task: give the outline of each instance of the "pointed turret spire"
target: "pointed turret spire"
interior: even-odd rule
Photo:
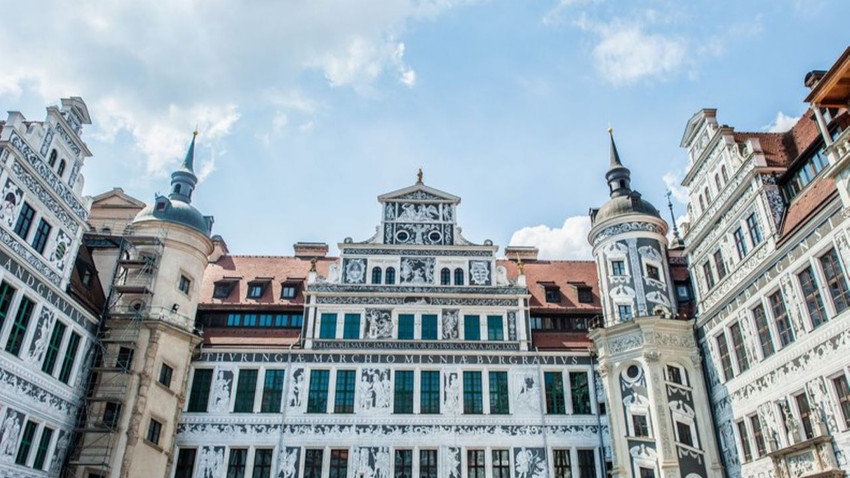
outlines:
[[[171,192],[169,195],[169,199],[182,201],[186,203],[191,203],[191,195],[197,183],[197,178],[193,170],[195,141],[198,134],[197,128],[193,134],[187,153],[180,167],[171,174]]]
[[[609,170],[606,174],[606,178],[609,184],[611,198],[631,194],[630,183],[630,170],[622,165],[613,135],[613,128],[609,127],[608,131],[610,139],[610,165]]]
[[[195,141],[198,134],[197,127],[193,132],[193,136],[186,155],[181,166],[182,169],[194,173],[193,165],[194,161],[194,155]]]
[[[673,234],[674,238],[672,242],[672,247],[677,247],[683,245],[678,229],[671,199],[672,193],[669,189],[666,194],[668,201],[668,206],[671,218],[671,222],[673,229]]]

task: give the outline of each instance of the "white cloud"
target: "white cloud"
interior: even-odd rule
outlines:
[[[761,128],[765,131],[779,133],[789,131],[800,118],[800,116],[793,117],[787,115],[780,111],[771,123]]]
[[[680,172],[668,171],[662,177],[666,187],[671,193],[673,199],[682,204],[687,205],[689,198],[689,193],[688,189],[681,185],[683,175]]]
[[[683,64],[687,48],[684,39],[645,32],[642,26],[636,24],[626,25],[615,22],[608,25],[599,26],[597,29],[602,39],[593,49],[593,55],[597,69],[609,81],[614,84],[628,84],[647,77],[663,79],[678,71]]]
[[[539,257],[547,259],[592,259],[592,249],[587,239],[590,228],[590,218],[586,216],[573,216],[566,218],[561,228],[551,228],[545,225],[525,227],[514,232],[509,241],[509,245],[526,246],[536,246],[539,250]]]

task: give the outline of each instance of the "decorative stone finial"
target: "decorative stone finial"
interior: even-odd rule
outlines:
[[[311,265],[310,270],[310,272],[316,272],[316,268],[317,258],[316,259],[315,257],[310,260]]]
[[[423,182],[423,173],[422,168],[420,168],[418,169],[417,178],[417,184],[422,184]]]

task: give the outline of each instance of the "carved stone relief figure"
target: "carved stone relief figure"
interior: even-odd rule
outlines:
[[[71,434],[63,430],[59,430],[57,442],[54,450],[49,472],[49,476],[58,476],[63,463],[62,457],[67,451],[69,445]]]
[[[7,407],[0,434],[0,462],[10,462],[14,459],[24,417],[24,414]]]
[[[223,478],[224,466],[224,447],[218,446],[206,446],[201,449],[199,460],[198,473],[198,478]]]
[[[219,369],[217,373],[212,395],[211,411],[220,413],[224,413],[228,412],[230,403],[230,396],[231,386],[233,379],[234,372],[231,370]]]
[[[540,412],[540,391],[537,383],[538,379],[535,371],[523,371],[514,374],[513,377],[515,382],[513,389],[515,393],[514,401],[517,411],[536,412]]]
[[[460,383],[459,373],[456,371],[451,371],[443,374],[443,385],[444,395],[443,406],[447,413],[452,413],[456,414],[460,412]]]
[[[391,401],[392,393],[390,381],[390,369],[367,368],[362,371],[358,389],[361,411],[383,410],[389,408]]]
[[[443,458],[442,463],[443,463],[441,476],[452,478],[461,478],[461,469],[460,448],[452,447],[443,447]]]
[[[300,453],[300,447],[282,447],[279,454],[278,461],[278,470],[277,478],[296,478],[297,476]]]
[[[836,419],[833,411],[832,400],[827,392],[825,383],[823,377],[819,377],[807,383],[807,389],[813,405],[813,414],[819,416],[830,432],[839,432]]]
[[[38,320],[37,334],[31,346],[27,360],[31,365],[38,364],[42,362],[50,340],[51,330],[55,322],[55,315],[46,307],[42,307],[41,313]]]
[[[299,368],[294,370],[292,377],[292,381],[290,390],[288,403],[290,408],[301,408],[305,384],[305,369]]]
[[[445,340],[455,340],[459,338],[458,324],[459,324],[459,309],[444,309],[442,312],[442,338]]]
[[[393,338],[393,334],[392,311],[388,309],[366,309],[365,314],[366,322],[365,324],[366,338],[371,339],[388,339]]]
[[[547,476],[547,469],[545,456],[545,449],[541,448],[514,448],[514,469],[516,478],[543,478]]]
[[[354,476],[358,478],[389,478],[391,470],[390,453],[388,447],[375,448],[367,447],[354,448],[351,461],[353,465]]]
[[[434,278],[435,258],[410,258],[402,257],[400,264],[400,283],[405,284],[434,284]]]
[[[503,266],[496,266],[495,282],[497,286],[506,286],[510,284],[507,277],[507,269]]]

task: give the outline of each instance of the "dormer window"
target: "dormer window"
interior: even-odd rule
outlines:
[[[157,199],[155,210],[156,208],[156,211],[163,211],[167,210],[168,202],[167,198],[161,197]]]
[[[593,300],[591,287],[587,286],[579,285],[581,286],[577,286],[577,290],[578,300],[581,303],[592,303]]]
[[[545,292],[545,301],[548,303],[559,303],[561,298],[560,287],[552,285],[544,286]]]
[[[298,290],[298,284],[294,283],[283,283],[282,285],[280,299],[290,300],[296,297]]]
[[[252,299],[257,299],[261,298],[265,290],[266,282],[250,282],[248,286],[247,298]]]
[[[231,293],[237,282],[229,280],[227,281],[219,281],[214,284],[213,298],[218,299],[224,299],[228,297]]]

